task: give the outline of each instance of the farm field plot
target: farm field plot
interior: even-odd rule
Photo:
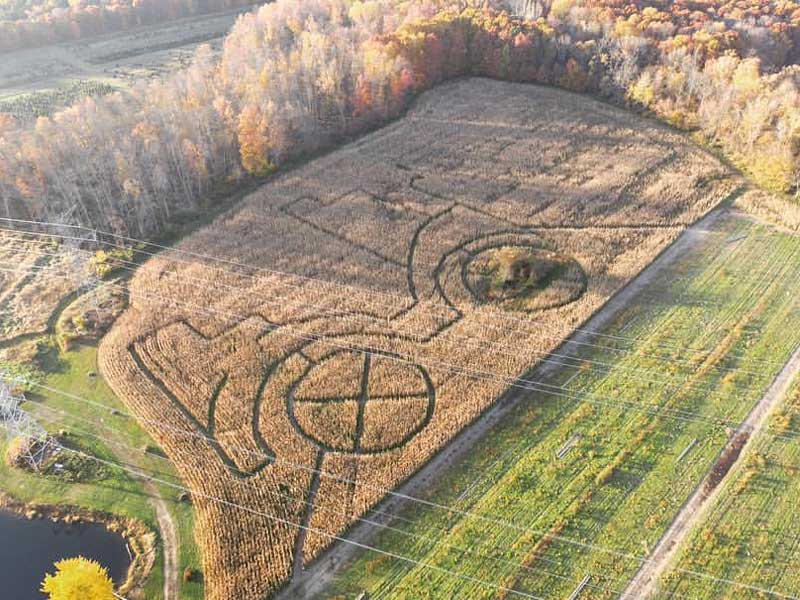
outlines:
[[[220,52],[223,38],[233,25],[237,17],[248,9],[238,9],[190,18],[122,33],[109,34],[85,40],[4,54],[0,66],[0,112],[9,113],[22,120],[30,120],[68,105],[83,95],[103,95],[130,85],[136,80],[157,78],[187,66],[199,45],[208,44],[214,53]]]
[[[708,515],[693,532],[672,570],[663,577],[659,595],[664,597],[719,598],[733,598],[738,594],[717,581],[690,577],[686,571],[702,571],[720,579],[731,579],[753,587],[748,591],[768,590],[786,597],[797,597],[800,593],[800,574],[797,569],[800,556],[800,519],[797,513],[797,498],[800,491],[800,441],[796,435],[800,418],[800,377],[771,417],[769,430],[757,435],[743,457],[742,463],[722,489],[716,503],[709,507]]]
[[[77,284],[76,280],[61,276],[70,269],[70,257],[67,253],[58,255],[55,243],[49,252],[36,239],[13,233],[0,233],[0,347],[6,346],[17,337],[42,334],[61,306],[72,299]]]
[[[734,173],[669,130],[584,97],[542,88],[473,79],[454,82],[424,95],[405,118],[342,149],[274,179],[212,225],[187,238],[177,251],[150,259],[131,282],[131,306],[101,344],[101,366],[110,383],[168,453],[195,496],[209,598],[256,597],[272,592],[316,558],[341,533],[487,408],[518,378],[598,309],[687,227],[742,185]],[[204,495],[246,505],[245,511],[206,499]],[[212,254],[223,263],[185,253]]]
[[[800,238],[779,234],[742,216],[730,215],[716,223],[706,237],[626,307],[606,330],[581,347],[548,382],[551,388],[526,393],[502,424],[444,473],[421,498],[433,505],[408,504],[386,530],[376,529],[372,545],[472,579],[468,580],[364,552],[339,573],[323,597],[346,597],[367,589],[371,598],[484,598],[505,597],[566,598],[581,588],[580,598],[618,598],[682,505],[729,442],[732,434],[800,343],[800,307],[793,288],[800,272]],[[793,556],[797,550],[790,507],[798,479],[791,458],[797,454],[797,442],[767,438],[726,493],[723,510],[714,511],[680,565],[727,581],[715,581],[694,576],[685,570],[671,577],[663,597],[753,597],[753,590],[729,582],[757,583],[786,594],[797,593]],[[773,422],[787,427],[796,409],[792,400]],[[774,502],[771,490],[783,490]]]

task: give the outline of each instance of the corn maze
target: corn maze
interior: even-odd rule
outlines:
[[[198,538],[203,548],[208,598],[264,597],[280,588],[395,486],[405,480],[601,306],[689,226],[741,185],[732,172],[669,130],[591,100],[550,89],[470,79],[444,86],[423,96],[404,119],[269,182],[227,214],[182,242],[179,253],[154,257],[137,274],[131,285],[131,306],[102,343],[100,361],[105,377],[167,452],[189,487],[197,491]],[[212,254],[227,263],[187,258],[192,253]],[[203,495],[246,506],[248,510],[208,500]]]

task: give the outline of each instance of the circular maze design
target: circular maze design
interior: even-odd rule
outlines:
[[[333,353],[308,368],[295,384],[289,395],[289,414],[296,431],[324,450],[355,454],[371,454],[392,450],[405,444],[426,427],[432,417],[435,400],[434,386],[424,367],[401,362],[389,355],[346,350]]]
[[[544,310],[568,304],[582,296],[587,287],[587,277],[582,267],[574,258],[543,247],[531,244],[498,245],[481,248],[472,254],[462,265],[462,281],[477,302],[498,304],[510,309],[526,311]]]

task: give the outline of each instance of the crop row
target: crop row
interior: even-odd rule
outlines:
[[[443,475],[427,499],[469,511],[472,516],[412,505],[400,515],[411,520],[395,523],[406,535],[390,532],[374,537],[376,546],[475,579],[469,580],[365,553],[336,583],[330,593],[352,593],[362,589],[395,597],[450,597],[496,597],[497,591],[474,581],[480,580],[545,598],[566,598],[587,574],[592,578],[580,597],[607,598],[619,596],[641,562],[630,557],[645,557],[729,438],[725,424],[739,422],[762,393],[800,338],[785,327],[798,320],[797,299],[786,293],[797,274],[797,241],[787,237],[758,239],[764,230],[740,220],[714,231],[720,235],[680,261],[685,265],[700,261],[704,267],[686,280],[674,284],[662,304],[637,299],[605,333],[614,337],[637,314],[639,319],[623,335],[634,340],[631,348],[615,358],[608,350],[591,348],[580,356],[584,360],[611,363],[607,368],[566,369],[550,383],[564,382],[569,397],[533,392],[491,437]],[[680,348],[670,362],[655,352],[666,343]],[[711,305],[684,304],[678,300],[688,294],[701,297]],[[737,247],[725,241],[735,233],[749,237]],[[755,265],[774,265],[774,276],[766,277],[768,266],[758,269]],[[696,591],[684,582],[677,592]],[[647,372],[659,373],[658,379],[645,376]],[[720,553],[727,540],[719,539]],[[748,531],[759,524],[747,522]]]
[[[131,306],[101,347],[101,359],[112,386],[155,434],[190,486],[228,495],[231,480],[253,491],[235,496],[246,507],[274,484],[284,485],[284,497],[273,497],[274,506],[294,510],[292,523],[312,530],[274,540],[293,561],[262,562],[261,578],[255,581],[249,570],[239,579],[234,547],[203,533],[207,562],[224,561],[226,586],[207,578],[209,598],[250,597],[274,589],[331,545],[332,541],[508,391],[512,382],[551,352],[696,219],[739,185],[724,167],[670,133],[599,104],[532,88],[474,80],[446,86],[424,98],[404,120],[273,180],[219,220],[182,242],[180,250],[196,253],[191,259],[179,253],[161,255],[141,268],[131,284]],[[543,249],[530,271],[547,270],[536,261],[553,254],[580,266],[586,285],[565,296],[558,288],[575,277],[542,279],[541,298],[558,300],[529,311],[472,293],[468,276],[469,263],[484,252],[508,245]],[[513,152],[538,145],[549,158],[541,173],[525,172]],[[252,529],[231,507],[215,528]],[[223,510],[200,503],[204,527]],[[540,194],[561,196],[537,213],[532,210]],[[189,453],[181,429],[210,438],[195,440]],[[211,253],[230,262],[223,265],[196,256]],[[553,123],[570,142],[560,150]],[[624,121],[625,140],[608,134]],[[664,150],[668,160],[655,156],[650,141]],[[612,172],[608,167],[612,153],[622,152]],[[585,475],[592,483],[606,464]]]

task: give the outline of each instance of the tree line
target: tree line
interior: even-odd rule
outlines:
[[[155,24],[190,16],[259,3],[259,0],[0,0],[0,53],[61,42],[77,40],[84,37],[125,30],[144,25]]]
[[[796,193],[800,176],[800,69],[793,65],[798,14],[774,9],[775,3],[739,0],[735,6],[757,6],[768,14],[731,16],[728,2],[637,2],[628,6],[615,0],[520,0],[518,17],[500,0],[411,0],[401,3],[385,0],[278,0],[240,18],[227,38],[220,58],[201,47],[190,67],[162,81],[137,84],[129,91],[86,100],[26,128],[0,115],[0,198],[5,215],[40,218],[64,213],[74,208],[82,221],[142,237],[163,233],[180,213],[196,210],[214,194],[248,177],[262,177],[292,160],[373,128],[399,115],[417,94],[450,78],[467,75],[552,85],[579,92],[591,92],[618,103],[643,108],[721,148],[759,180],[776,191]]]

